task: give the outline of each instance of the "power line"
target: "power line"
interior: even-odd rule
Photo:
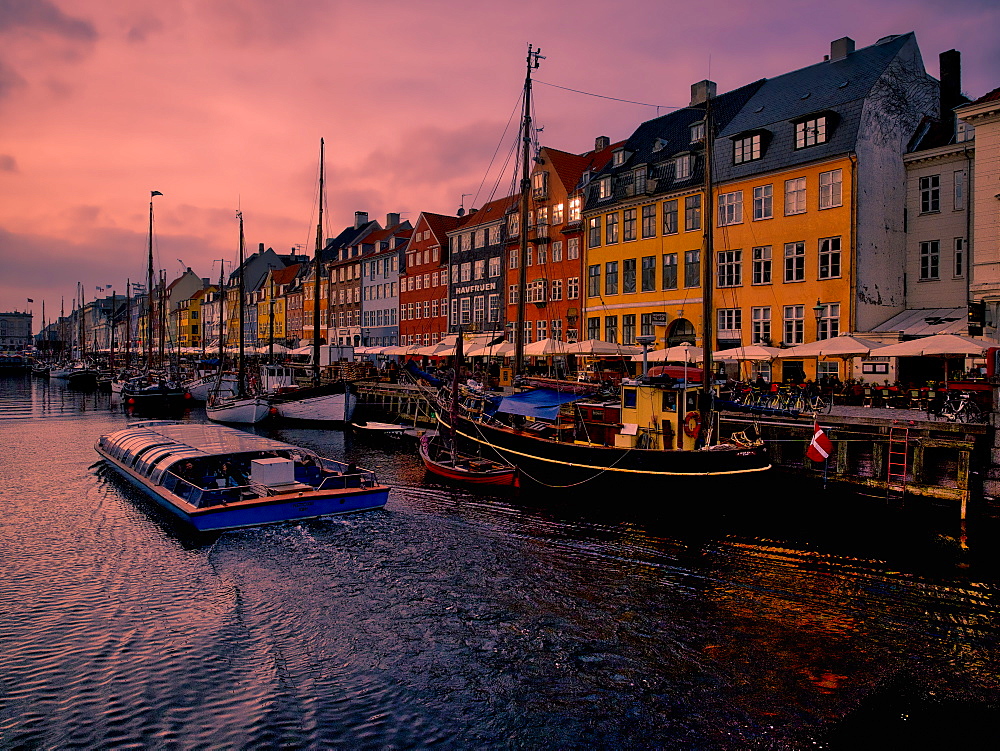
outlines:
[[[556,88],[584,95],[643,106],[653,107],[659,110],[660,108],[669,109],[684,109],[682,107],[654,104],[622,99],[620,98],[597,94],[554,84],[535,79],[535,82]]]

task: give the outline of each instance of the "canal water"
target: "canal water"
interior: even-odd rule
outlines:
[[[70,392],[58,383],[6,376],[0,389],[0,749],[24,748],[653,749],[970,748],[1000,721],[997,536],[987,519],[971,524],[964,549],[952,509],[889,508],[879,499],[824,493],[816,483],[772,481],[720,499],[652,487],[644,494],[597,497],[533,492],[493,494],[450,487],[426,478],[411,443],[376,443],[338,431],[273,426],[258,431],[375,469],[393,490],[383,511],[195,537],[97,463],[93,441],[129,419],[104,394]],[[203,421],[204,411],[194,408],[180,419]]]

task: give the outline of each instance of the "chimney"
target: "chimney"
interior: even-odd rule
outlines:
[[[940,78],[940,96],[941,118],[942,122],[950,123],[954,126],[955,117],[953,110],[962,103],[961,84],[961,67],[960,52],[954,49],[939,54]]]
[[[830,54],[829,58],[831,62],[843,59],[848,55],[855,51],[855,41],[849,37],[844,37],[831,42]]]
[[[368,223],[368,213],[363,211],[355,211],[355,221],[354,228],[358,229],[364,224]]]
[[[707,100],[716,96],[716,83],[708,80],[703,80],[691,85],[691,100],[689,106],[695,106],[707,102]]]
[[[605,149],[610,146],[610,138],[607,136],[598,136],[595,140],[595,146],[594,151],[600,151]]]
[[[394,227],[400,224],[400,213],[387,213],[386,218],[386,229]]]
[[[265,251],[264,244],[262,241],[258,246],[258,253],[262,255]]]

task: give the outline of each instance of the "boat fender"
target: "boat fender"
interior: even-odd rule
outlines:
[[[684,422],[684,433],[689,437],[696,437],[698,434],[700,426],[700,414],[696,411],[691,411],[686,414]]]

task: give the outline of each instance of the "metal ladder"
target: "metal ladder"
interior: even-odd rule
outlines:
[[[887,476],[886,495],[887,501],[902,501],[905,493],[907,470],[907,450],[909,434],[909,427],[891,426],[889,433],[887,460]]]

